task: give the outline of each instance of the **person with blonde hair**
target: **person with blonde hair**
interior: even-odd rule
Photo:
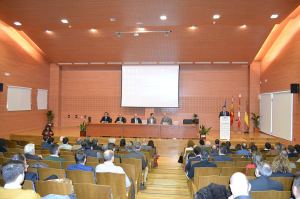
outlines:
[[[287,156],[282,153],[279,154],[279,155],[275,157],[272,163],[272,177],[292,177],[294,176],[291,172],[290,162]]]

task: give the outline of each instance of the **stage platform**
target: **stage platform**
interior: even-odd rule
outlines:
[[[251,133],[235,132],[231,132],[231,140],[230,140],[233,145],[244,142],[248,143],[255,142],[259,147],[263,147],[265,142],[269,142],[273,144],[277,142],[280,142],[286,145],[291,144],[291,142],[262,133]],[[171,157],[178,156],[183,150],[186,145],[188,139],[165,139],[158,138],[160,139],[153,139],[156,146],[161,156],[166,156]],[[18,132],[11,134],[10,137],[12,139],[24,140],[33,142],[36,144],[40,145],[42,138],[41,133],[43,129],[35,129],[26,131]],[[54,128],[55,141],[58,141],[60,136],[65,136],[69,137],[71,144],[75,142],[80,136],[79,127],[67,127],[65,128]],[[213,144],[215,139],[219,139],[219,131],[211,131],[209,135],[205,138]],[[133,138],[127,137],[126,140],[131,140],[135,141],[138,140],[142,142],[147,142],[150,138]],[[99,141],[99,142],[103,144],[107,143],[108,137],[96,137]],[[116,137],[116,143],[119,144],[120,137]],[[193,139],[197,145],[200,139]]]

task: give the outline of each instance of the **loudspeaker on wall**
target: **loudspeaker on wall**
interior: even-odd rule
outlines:
[[[0,92],[3,92],[3,83],[0,83]]]
[[[291,94],[292,93],[299,93],[299,84],[294,84],[296,83],[290,85]]]

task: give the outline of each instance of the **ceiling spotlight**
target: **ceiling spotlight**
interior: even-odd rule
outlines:
[[[54,32],[50,30],[48,30],[44,31],[48,34],[52,34]]]
[[[140,32],[144,32],[145,30],[145,28],[144,27],[140,27],[136,29]]]
[[[4,76],[8,76],[6,77],[10,76],[10,73],[9,72],[4,72]]]
[[[116,18],[112,17],[110,19],[111,22],[115,22],[116,20]]]
[[[275,19],[279,17],[279,15],[277,14],[273,14],[269,17],[272,19]]]
[[[197,29],[197,26],[193,26],[195,25],[189,27],[190,30],[194,30]]]
[[[214,16],[213,14],[213,19],[220,19],[220,15],[219,14],[215,14]]]
[[[68,24],[69,23],[67,19],[61,19],[61,22],[64,24]]]
[[[96,33],[98,30],[93,28],[92,27],[89,31],[92,33]]]
[[[213,21],[214,26],[216,23],[216,21]]]
[[[15,20],[14,25],[19,26],[21,26],[23,24],[18,21],[16,21]]]
[[[139,35],[140,34],[136,32],[132,35],[135,37],[138,37]]]
[[[71,29],[73,27],[70,25],[67,27]]]
[[[247,25],[245,24],[243,25],[241,25],[240,28],[242,29],[246,29],[247,27]]]
[[[160,17],[160,21],[161,20],[163,21],[167,19],[167,16],[165,15],[161,15]]]

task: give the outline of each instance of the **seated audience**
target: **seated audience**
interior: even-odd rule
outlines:
[[[91,166],[89,166],[85,165],[87,158],[86,154],[82,151],[77,151],[75,155],[75,158],[76,164],[74,164],[68,165],[67,170],[73,170],[90,171],[94,171],[94,168]]]
[[[38,176],[37,173],[32,172],[28,172],[27,169],[30,166],[27,164],[26,157],[22,154],[19,153],[14,155],[11,158],[11,160],[14,160],[23,162],[24,164],[25,180],[29,180],[33,182],[37,181],[38,180]]]
[[[236,152],[237,155],[242,155],[248,157],[252,156],[251,155],[251,154],[247,149],[247,144],[246,143],[242,143],[241,148],[238,150]]]
[[[43,142],[41,146],[42,149],[45,149],[50,150],[50,149],[54,144],[54,138],[53,137],[49,137],[46,142]]]
[[[226,156],[227,152],[227,148],[226,146],[222,146],[219,148],[219,153],[217,154],[219,155],[213,156],[213,160],[216,161],[231,161],[234,159],[230,158],[232,157]]]
[[[126,118],[121,115],[123,114],[119,114],[115,121],[115,123],[126,123]]]
[[[187,175],[190,179],[194,177],[194,168],[199,167],[217,167],[216,164],[208,161],[208,154],[207,150],[205,150],[201,149],[200,153],[201,161],[193,164],[189,170],[188,171]]]
[[[191,158],[187,160],[187,165],[186,163],[185,170],[186,172],[189,171],[192,165],[192,161],[201,161],[201,156],[200,151],[201,153],[201,148],[199,146],[195,146],[193,150],[193,152],[196,156]]]
[[[69,143],[69,139],[66,137],[65,136],[62,140],[62,143],[59,147],[59,149],[67,150],[71,150],[72,148],[72,147]]]
[[[291,172],[290,162],[286,156],[282,153],[281,154],[277,156],[273,159],[272,166],[272,170],[273,172],[271,177],[292,177],[294,176]]]
[[[26,159],[31,160],[41,160],[42,158],[42,156],[40,155],[36,155],[35,152],[35,145],[31,143],[30,143],[24,146],[24,152]]]
[[[278,182],[271,179],[270,178],[271,174],[272,176],[272,170],[269,164],[265,163],[263,163],[258,165],[255,171],[256,179],[250,181],[251,187],[251,191],[266,191],[270,190],[283,191],[283,187],[281,183]]]
[[[287,147],[288,156],[289,158],[292,157],[298,157],[298,154],[295,149],[294,146],[290,145]]]
[[[1,199],[40,199],[40,196],[32,190],[23,190],[21,184],[23,183],[25,174],[24,175],[25,167],[24,162],[15,160],[10,160],[2,166],[2,176],[5,183],[4,187],[0,187],[0,193]]]
[[[150,147],[151,147],[152,151],[153,163],[153,165],[151,166],[156,167],[158,166],[158,158],[160,157],[158,153],[157,152],[156,148],[154,144],[154,141],[153,140],[149,140],[147,145]]]
[[[292,192],[295,198],[296,199],[300,199],[300,176],[297,176],[296,178],[295,176],[292,187]]]
[[[104,153],[104,161],[106,161],[102,164],[100,164],[96,167],[95,171],[98,173],[102,173],[101,172],[105,173],[107,172],[112,173],[116,173],[125,174],[126,189],[127,188],[129,188],[131,184],[131,183],[128,177],[122,167],[118,166],[115,166],[113,162],[114,162],[114,152],[110,150],[106,150]]]
[[[142,160],[142,164],[143,176],[141,184],[141,189],[145,189],[145,184],[147,180],[148,172],[148,163],[145,156],[140,150],[141,150],[141,146],[140,142],[136,142],[133,147],[128,147],[128,154],[126,154],[122,157],[125,158],[133,158],[140,159]]]
[[[263,160],[262,157],[261,153],[258,151],[256,151],[256,152],[252,154],[252,163],[246,165],[246,174],[249,174],[249,169],[252,169],[253,167],[253,169],[257,167],[257,165],[261,164]]]
[[[237,172],[233,174],[230,179],[230,185],[229,185],[232,195],[227,199],[251,199],[250,191],[251,187],[251,185],[248,180],[246,176],[243,173]]]
[[[136,115],[138,114],[134,114],[134,116],[135,117],[131,118],[131,123],[137,124],[141,124],[142,122],[142,120]]]
[[[50,156],[49,156],[45,158],[44,159],[44,160],[57,161],[61,162],[65,161],[63,158],[59,157],[59,153],[60,151],[58,145],[54,144],[50,149]]]

